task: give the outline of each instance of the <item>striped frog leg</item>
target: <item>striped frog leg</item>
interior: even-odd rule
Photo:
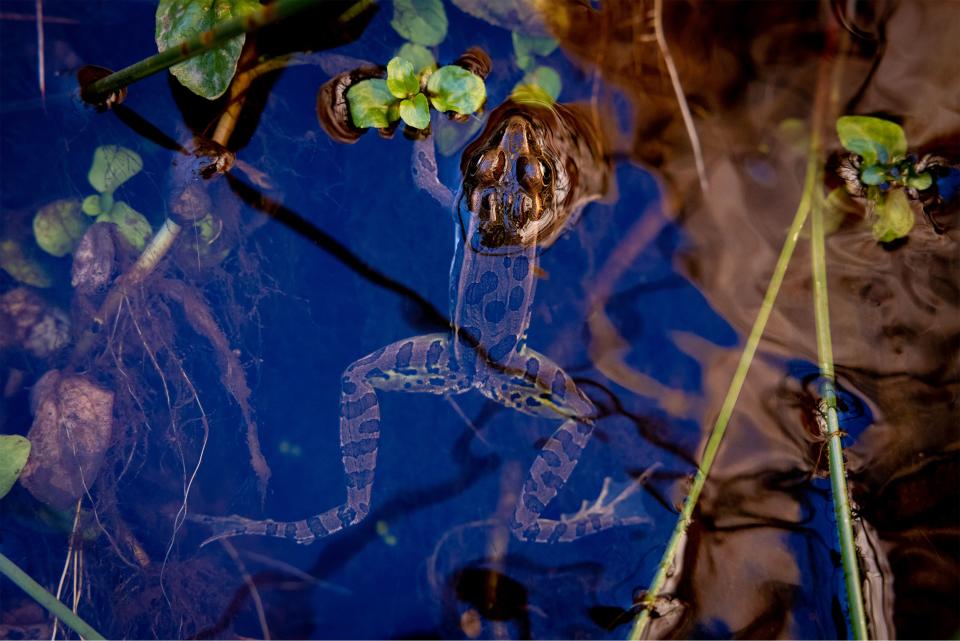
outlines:
[[[510,527],[514,535],[521,540],[544,543],[567,542],[620,525],[631,525],[649,521],[645,516],[617,517],[616,506],[636,490],[636,485],[629,486],[610,501],[606,501],[608,485],[604,485],[601,495],[592,505],[587,505],[575,514],[558,520],[542,518],[541,514],[568,480],[591,436],[594,427],[595,407],[562,368],[544,355],[525,347],[515,361],[521,367],[488,378],[480,389],[485,395],[508,407],[526,413],[548,418],[560,418],[564,421],[545,444],[534,461],[522,490]]]
[[[279,537],[307,544],[357,523],[369,514],[380,430],[380,411],[376,390],[445,394],[459,394],[471,388],[469,377],[449,369],[450,353],[450,339],[448,334],[432,334],[412,338],[394,343],[358,360],[346,369],[341,381],[340,444],[346,483],[346,502],[340,505],[300,521],[251,520],[237,515],[225,517],[197,516],[191,518],[213,528],[214,532],[204,543],[223,538],[242,535],[261,535]]]

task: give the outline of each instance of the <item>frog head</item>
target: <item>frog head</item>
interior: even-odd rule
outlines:
[[[583,130],[571,131],[568,123],[559,111],[563,106],[529,105],[509,101],[493,111],[483,132],[464,152],[461,162],[463,181],[458,211],[465,236],[475,250],[496,253],[509,253],[533,245],[542,248],[552,243],[575,217],[577,205],[570,197],[575,191],[580,171],[575,160],[581,144],[575,139]]]

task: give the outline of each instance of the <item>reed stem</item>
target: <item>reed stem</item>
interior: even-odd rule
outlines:
[[[770,315],[799,236],[808,214],[811,189],[805,187],[803,197],[792,222],[759,310],[704,451],[702,459],[674,530],[649,588],[642,602],[643,607],[631,632],[630,639],[641,639],[649,622],[650,610],[657,598],[667,578],[680,542],[683,538],[692,520],[692,515],[718,452],[730,418]],[[808,184],[814,173],[808,168]]]
[[[83,638],[101,640],[106,638],[88,624],[27,574],[6,556],[0,553],[0,572],[7,577],[53,615]]]
[[[839,429],[835,388],[835,377],[829,316],[823,218],[820,198],[814,200],[811,218],[812,231],[811,244],[814,306],[819,366],[823,380],[819,390],[825,406],[825,417],[821,417],[821,426],[828,440],[830,477],[842,565],[844,571],[850,629],[855,639],[869,639],[864,608],[858,558],[856,550],[842,448],[842,434]]]

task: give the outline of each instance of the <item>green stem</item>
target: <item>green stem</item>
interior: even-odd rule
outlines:
[[[649,588],[642,601],[643,607],[631,632],[630,639],[641,639],[649,622],[651,609],[666,581],[679,546],[692,520],[693,513],[717,454],[731,416],[768,320],[801,231],[810,210],[815,178],[818,174],[818,155],[810,153],[803,193],[762,302],[719,413],[707,442],[702,459],[674,530]],[[818,148],[816,140],[811,140],[812,149]]]
[[[82,637],[86,639],[104,639],[105,637],[98,632],[28,575],[7,557],[0,552],[0,573],[6,576],[52,614]]]
[[[819,200],[813,203],[811,248],[817,344],[820,371],[824,379],[820,392],[826,407],[826,420],[824,426],[828,440],[830,475],[837,529],[846,586],[849,620],[854,639],[865,639],[869,638],[864,609],[861,582],[846,481],[841,438],[842,434],[839,429],[835,388],[835,379],[829,313],[822,210]]]
[[[323,0],[279,0],[246,15],[235,17],[218,24],[209,30],[116,72],[102,78],[81,89],[85,100],[94,104],[100,104],[111,94],[137,81],[222,45],[226,41],[242,34],[253,32],[273,23],[296,14]],[[353,15],[358,11],[355,6],[347,10]]]

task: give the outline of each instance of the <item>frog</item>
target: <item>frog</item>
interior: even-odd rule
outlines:
[[[587,203],[603,198],[610,188],[612,171],[594,120],[586,109],[564,104],[527,104],[508,101],[491,112],[483,132],[464,150],[460,164],[462,180],[457,196],[450,194],[455,229],[449,282],[450,330],[411,337],[389,344],[350,364],[340,379],[340,450],[346,482],[345,502],[300,521],[254,520],[239,516],[196,518],[215,531],[208,541],[240,535],[273,536],[307,544],[357,524],[369,515],[382,420],[378,393],[397,392],[454,395],[476,392],[516,412],[559,421],[559,426],[538,452],[521,490],[509,528],[521,540],[542,543],[567,542],[620,525],[644,522],[643,516],[618,516],[615,507],[623,495],[606,503],[607,483],[596,503],[585,503],[578,513],[551,520],[541,515],[570,477],[593,432],[599,412],[562,366],[528,345],[527,334],[530,327],[540,254],[576,224]]]

